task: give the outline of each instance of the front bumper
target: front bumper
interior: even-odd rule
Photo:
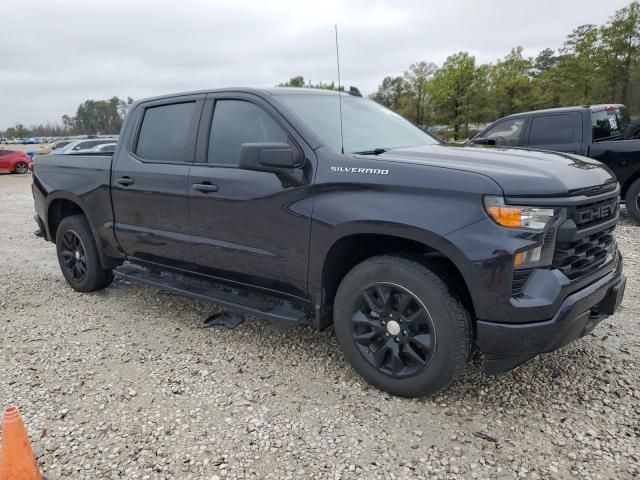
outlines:
[[[553,351],[592,331],[595,326],[614,312],[622,301],[626,284],[626,278],[622,272],[622,259],[618,254],[619,260],[616,268],[598,280],[566,297],[553,317],[547,321],[528,323],[500,323],[478,320],[477,325],[478,344],[485,357],[485,371],[490,374],[505,372],[542,353]]]

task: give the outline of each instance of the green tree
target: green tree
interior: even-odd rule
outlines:
[[[14,138],[20,138],[27,137],[31,134],[30,130],[25,127],[22,123],[17,123],[11,128],[7,129],[7,135]]]
[[[530,79],[532,67],[532,60],[523,57],[522,52],[522,47],[516,47],[502,60],[498,61],[490,70],[489,77],[493,107],[498,117],[500,117],[530,109],[532,102],[531,93],[532,87]]]
[[[448,57],[442,67],[436,71],[430,85],[431,100],[433,105],[436,120],[451,127],[455,141],[461,138],[461,134],[465,137],[469,137],[469,124],[473,121],[477,121],[481,113],[478,109],[479,105],[478,101],[483,97],[481,90],[484,86],[481,77],[485,72],[476,68],[475,59],[466,52],[461,52]]]
[[[421,61],[410,66],[408,71],[403,72],[410,112],[413,112],[412,119],[415,124],[419,126],[425,126],[430,110],[428,95],[429,84],[438,67],[434,64]]]
[[[342,85],[339,89],[335,83],[335,82],[328,83],[320,82],[314,84],[313,82],[309,81],[306,84],[303,76],[296,76],[291,78],[286,82],[277,84],[276,87],[283,87],[312,88],[330,90],[337,90],[344,91],[344,87]]]
[[[388,76],[383,79],[383,80],[376,93],[372,95],[372,99],[381,104],[393,110],[398,111],[400,110],[403,102],[406,99],[408,87],[403,77],[399,76],[394,77]]]
[[[277,87],[305,87],[305,83],[304,78],[303,76],[298,76],[290,78],[287,82],[286,82],[278,84]]]
[[[84,134],[116,134],[120,131],[126,111],[133,101],[130,97],[125,101],[115,96],[107,100],[88,100],[82,103],[78,108],[75,117],[71,118],[67,116],[63,116],[63,123],[68,127],[73,129],[73,133]]]
[[[632,91],[633,75],[640,59],[640,4],[636,1],[618,11],[600,30],[603,65],[602,69],[607,83],[613,87],[612,101],[625,103],[629,103],[632,98]]]

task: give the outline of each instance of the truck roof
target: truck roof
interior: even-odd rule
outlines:
[[[515,113],[502,118],[508,118],[515,117],[523,115],[528,115],[534,113],[553,113],[568,112],[583,111],[588,109],[594,112],[610,109],[625,107],[623,104],[596,104],[592,105],[587,105],[577,106],[563,107],[544,109]]]
[[[187,91],[143,98],[136,101],[136,103],[193,95],[199,95],[211,93],[223,93],[227,92],[250,93],[260,95],[289,95],[293,94],[320,95],[338,95],[339,92],[332,90],[321,89],[302,87],[279,87],[265,88],[243,87],[227,87],[219,88]],[[352,95],[347,91],[343,91],[342,95]]]

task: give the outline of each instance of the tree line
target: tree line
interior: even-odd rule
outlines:
[[[604,103],[624,103],[632,114],[640,114],[640,4],[636,0],[618,11],[603,25],[583,25],[573,29],[559,49],[546,48],[534,58],[524,57],[522,47],[513,48],[505,57],[492,64],[478,64],[473,56],[464,51],[449,56],[441,66],[424,61],[414,63],[402,75],[385,77],[372,98],[422,127],[439,126],[441,135],[458,139],[468,137],[478,125],[503,116],[524,111],[565,106]]]
[[[115,96],[106,100],[87,100],[78,106],[75,116],[63,115],[60,123],[49,123],[25,127],[21,122],[9,128],[0,136],[11,138],[32,137],[52,137],[84,134],[88,135],[105,134],[118,134],[122,125],[126,112],[133,102],[133,98],[121,99]]]

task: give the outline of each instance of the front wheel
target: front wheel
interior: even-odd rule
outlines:
[[[627,211],[634,220],[640,222],[640,179],[636,179],[629,187],[626,193],[625,198],[625,202],[627,207]]]
[[[23,162],[17,162],[14,168],[14,173],[19,174],[24,174],[28,173],[29,169],[27,164]]]
[[[74,215],[63,218],[56,232],[56,244],[57,254],[61,270],[68,284],[75,290],[81,292],[90,292],[107,287],[113,280],[113,274],[111,270],[103,269],[90,227],[84,215]]]
[[[360,375],[371,384],[392,394],[408,397],[430,396],[445,387],[463,371],[470,353],[472,336],[470,315],[457,295],[435,272],[420,263],[404,258],[392,256],[381,256],[369,259],[354,267],[345,277],[339,286],[334,305],[334,326],[337,338],[346,358]]]

